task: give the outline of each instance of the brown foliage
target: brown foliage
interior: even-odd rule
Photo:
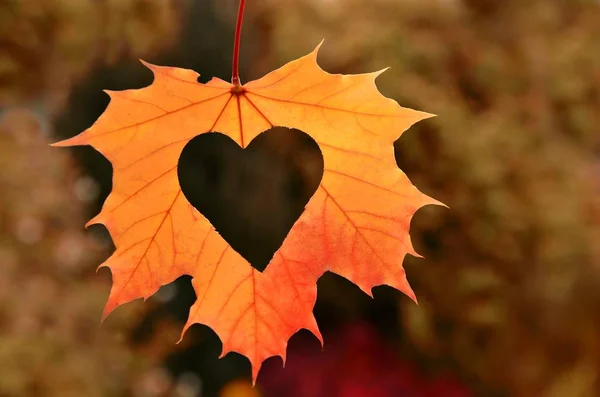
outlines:
[[[123,55],[139,56],[169,43],[177,31],[176,24],[179,8],[176,1],[111,0],[107,1],[83,0],[9,0],[0,4],[0,106],[31,99],[56,107],[61,104],[72,83],[81,78],[98,61],[111,64]]]
[[[29,111],[15,109],[0,116],[0,254],[0,371],[0,393],[9,396],[112,396],[127,390],[136,365],[133,354],[126,347],[126,329],[123,324],[127,310],[99,330],[99,315],[107,289],[107,283],[100,282],[94,271],[94,264],[102,251],[82,229],[84,204],[93,186],[83,177],[78,176],[69,157],[53,153],[40,130],[39,120]]]
[[[397,144],[397,159],[416,185],[450,205],[450,212],[433,209],[421,210],[413,223],[417,249],[428,259],[427,264],[408,263],[407,270],[421,304],[417,307],[402,299],[402,314],[410,343],[433,362],[449,360],[480,385],[484,396],[497,389],[518,396],[594,396],[600,394],[600,358],[597,336],[600,331],[599,256],[596,246],[599,236],[599,208],[595,151],[599,144],[600,54],[597,50],[600,33],[600,10],[596,2],[546,1],[521,2],[453,1],[390,1],[312,2],[307,0],[281,6],[264,5],[274,23],[265,34],[272,42],[271,60],[278,60],[307,42],[325,37],[339,49],[323,55],[324,63],[336,64],[344,72],[355,71],[356,59],[375,70],[390,64],[394,72],[381,77],[382,90],[405,106],[425,108],[440,116],[404,136]],[[293,34],[306,39],[290,43],[287,39]]]

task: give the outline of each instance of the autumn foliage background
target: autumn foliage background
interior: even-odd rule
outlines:
[[[110,286],[110,273],[94,269],[113,250],[109,238],[100,225],[84,231],[82,225],[97,212],[110,189],[111,165],[90,148],[50,149],[47,143],[75,135],[95,121],[109,102],[102,89],[138,88],[150,84],[152,75],[135,59],[194,69],[204,82],[214,75],[229,81],[233,25],[238,2],[228,0],[176,1],[9,0],[0,3],[0,396],[311,396],[510,396],[600,396],[600,160],[600,3],[590,0],[332,0],[248,1],[242,44],[242,79],[247,82],[309,51],[325,37],[319,60],[325,70],[336,73],[356,73],[392,67],[377,80],[380,91],[405,106],[439,115],[413,127],[395,144],[398,163],[419,189],[449,205],[451,210],[431,206],[418,211],[410,229],[415,247],[426,259],[407,258],[405,267],[420,304],[387,287],[376,288],[373,301],[344,279],[328,274],[321,279],[315,313],[325,338],[325,350],[305,331],[292,338],[286,370],[277,359],[268,360],[254,390],[248,387],[249,363],[235,354],[219,360],[220,340],[206,327],[194,326],[181,344],[175,345],[194,296],[186,277],[162,289],[153,299],[122,306],[99,328],[99,320]],[[251,205],[243,208],[247,220],[267,239],[288,205],[275,192],[257,185]],[[269,148],[285,159],[281,173],[304,170],[310,158],[298,162],[286,141]],[[274,172],[259,157],[256,170]]]

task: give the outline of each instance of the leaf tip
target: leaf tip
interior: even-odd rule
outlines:
[[[220,355],[217,357],[220,359],[224,358],[230,351],[231,350],[226,349],[225,346],[223,346],[222,351]]]
[[[418,299],[412,290],[411,289],[412,294],[410,295],[408,295],[411,300],[418,306],[419,304]]]
[[[184,336],[187,331],[193,324],[193,323],[188,316],[188,319],[186,323],[182,329],[180,336],[180,338],[177,342],[178,345],[182,340],[183,340]],[[190,313],[192,309],[193,308],[190,308]],[[193,279],[192,282],[193,284]]]
[[[155,74],[160,68],[160,66],[152,64],[143,60],[138,58],[138,59],[144,66]]]
[[[445,208],[450,209],[450,207],[444,203],[429,196],[422,193],[421,193],[423,197],[422,198],[422,202],[421,206],[432,205],[440,206]]]
[[[372,299],[374,299],[373,293],[372,290],[373,287],[368,285],[363,284],[359,284],[355,282],[360,289],[361,290]]]
[[[414,112],[414,116],[412,124],[425,120],[430,118],[437,117],[437,115],[431,113],[410,109]]]
[[[117,305],[114,303],[109,299],[109,300],[106,304],[101,317],[101,325],[109,315],[113,312]]]
[[[431,113],[420,111],[419,112],[423,117],[422,121],[423,120],[430,118],[437,117],[437,115]]]
[[[85,133],[81,133],[71,138],[65,139],[64,140],[49,144],[49,146],[54,147],[61,147],[80,146],[88,144],[87,141],[83,135]]]
[[[409,254],[414,257],[420,259],[424,259],[424,256],[420,254],[413,249]]]
[[[285,350],[284,349],[284,353],[279,355],[282,359],[282,367],[285,368],[286,364],[287,355],[286,354]]]
[[[318,327],[318,325],[313,315],[310,321],[310,326],[304,328],[308,330],[319,340],[319,341],[321,345],[322,350],[323,349],[324,343],[322,335]]]
[[[389,66],[384,68],[383,68],[377,71],[370,73],[373,77],[374,80],[380,75],[392,68]]]
[[[319,50],[323,44],[325,39],[323,38],[316,47],[314,51],[312,52],[316,52],[315,53],[319,51]]]
[[[317,57],[320,50],[324,42],[324,39],[322,39],[315,48],[312,52],[307,55],[308,58],[311,58],[316,62]]]
[[[409,284],[405,277],[405,281],[404,285],[399,288],[399,290],[412,300],[416,304],[418,305],[418,300],[416,295],[411,286]]]
[[[152,70],[152,69],[154,65],[151,64],[147,62],[140,58],[138,58],[138,61],[143,64],[147,68]]]
[[[87,229],[91,226],[97,224],[102,224],[103,222],[101,218],[101,214],[98,214],[98,215],[89,220],[84,226],[86,230]]]
[[[252,387],[255,387],[259,371],[260,371],[261,365],[263,363],[257,364],[259,365],[254,365],[254,363],[252,363]]]

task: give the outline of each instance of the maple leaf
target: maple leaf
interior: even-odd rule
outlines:
[[[432,115],[399,106],[397,102],[380,95],[374,80],[383,71],[356,75],[328,74],[316,62],[319,45],[313,52],[289,63],[257,80],[238,87],[215,77],[205,85],[197,82],[198,74],[190,70],[145,64],[154,74],[154,82],[146,88],[108,93],[112,101],[94,125],[74,138],[59,142],[55,146],[92,145],[113,164],[113,188],[100,213],[87,224],[102,223],[108,228],[117,250],[103,265],[112,271],[113,285],[103,315],[103,319],[118,306],[137,298],[148,298],[162,286],[185,274],[190,275],[197,297],[183,331],[196,323],[208,325],[219,335],[223,345],[222,356],[233,350],[247,356],[252,365],[252,375],[255,380],[262,362],[270,356],[281,356],[284,362],[288,339],[301,328],[308,329],[323,343],[312,311],[316,300],[316,281],[326,271],[332,271],[350,280],[371,296],[372,287],[385,284],[396,288],[415,300],[415,296],[407,281],[402,262],[406,254],[418,256],[412,247],[408,231],[412,215],[425,204],[442,204],[418,191],[395,163],[393,143],[411,125]],[[302,130],[317,142],[324,158],[324,171],[320,185],[264,272],[257,271],[222,238],[208,220],[193,207],[182,193],[177,176],[178,159],[186,144],[198,134],[218,131],[228,136],[244,149],[258,135],[275,125]]]

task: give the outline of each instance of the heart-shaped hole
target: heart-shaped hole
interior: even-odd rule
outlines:
[[[226,241],[255,268],[262,272],[267,266],[275,252],[282,244],[285,238],[319,185],[323,174],[323,158],[317,143],[308,135],[301,131],[282,127],[275,127],[257,136],[245,150],[226,135],[216,132],[202,134],[194,138],[184,147],[178,163],[178,177],[182,191],[189,202],[206,217]]]

